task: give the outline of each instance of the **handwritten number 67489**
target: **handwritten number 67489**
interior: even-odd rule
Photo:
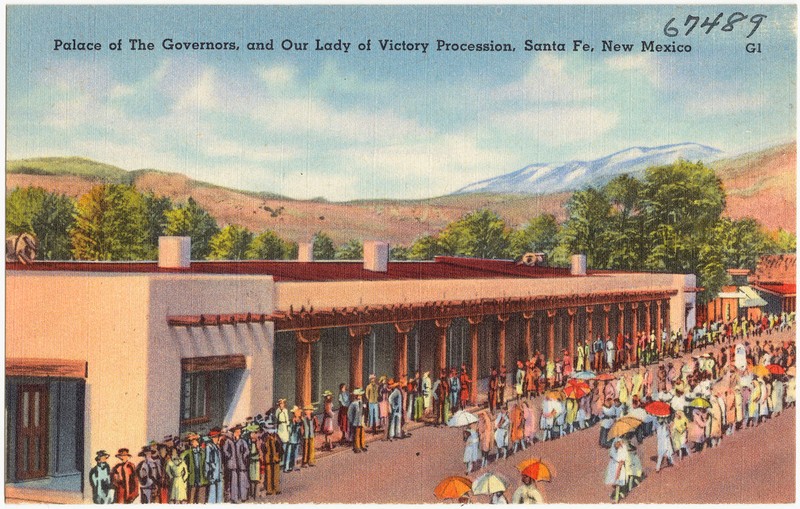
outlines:
[[[737,11],[729,15],[725,23],[719,29],[726,32],[733,32],[735,24],[742,22],[748,19],[752,25],[752,29],[746,38],[750,38],[758,29],[763,21],[767,16],[763,14],[756,14],[749,16]],[[719,13],[715,18],[707,17],[700,25],[700,30],[705,29],[705,33],[709,34],[715,27],[719,26],[724,15],[723,13]],[[697,26],[701,18],[694,15],[687,15],[684,23],[685,31],[683,35],[688,36]],[[667,37],[677,37],[680,33],[680,29],[672,25],[677,19],[673,17],[665,24],[663,32]]]

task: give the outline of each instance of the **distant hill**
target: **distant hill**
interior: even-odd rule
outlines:
[[[722,180],[727,192],[727,200],[726,215],[732,218],[753,217],[770,229],[782,228],[796,233],[797,179],[797,150],[796,141],[757,152],[752,152],[732,158],[719,160],[711,165]]]
[[[121,183],[128,184],[132,182],[134,174],[118,167],[80,157],[44,157],[9,161],[5,164],[7,174],[45,175],[54,176],[73,176],[95,181],[102,181],[110,183]]]
[[[695,143],[683,143],[653,147],[632,147],[595,160],[587,161],[578,160],[558,163],[536,163],[515,171],[468,185],[459,190],[454,194],[462,194],[478,192],[540,194],[580,190],[589,186],[600,187],[619,175],[626,174],[638,177],[649,167],[669,164],[678,159],[693,161],[701,160],[707,163],[719,158],[722,152],[718,149]]]
[[[33,185],[77,198],[99,182],[133,183],[139,189],[170,197],[173,201],[182,202],[191,196],[214,216],[221,225],[238,224],[257,232],[269,229],[290,240],[307,242],[316,231],[325,230],[337,244],[352,239],[386,240],[394,245],[407,245],[420,236],[437,232],[450,222],[476,209],[487,207],[501,215],[511,226],[518,227],[540,213],[553,213],[560,221],[566,218],[565,205],[572,193],[566,192],[535,195],[528,194],[472,193],[413,200],[358,200],[346,202],[330,202],[322,200],[297,200],[268,193],[235,190],[194,180],[182,174],[153,170],[128,171],[83,158],[70,157],[30,159],[7,162],[6,189]],[[768,227],[795,231],[796,177],[796,144],[792,143],[767,150],[718,161],[712,165],[721,177],[728,193],[727,216],[738,218],[751,215]]]

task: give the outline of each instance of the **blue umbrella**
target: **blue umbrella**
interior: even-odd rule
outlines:
[[[591,371],[580,371],[572,374],[571,377],[574,378],[584,380],[594,379],[597,375],[593,372]]]

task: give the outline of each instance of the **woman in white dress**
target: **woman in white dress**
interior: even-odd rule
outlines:
[[[479,445],[480,441],[479,435],[474,424],[470,425],[470,429],[465,430],[465,440],[466,444],[463,458],[466,468],[466,474],[469,475],[472,470],[473,463],[478,462],[480,459]]]
[[[622,488],[627,485],[627,472],[625,466],[626,461],[628,458],[628,450],[625,443],[622,439],[618,438],[614,440],[609,452],[610,459],[606,471],[605,480],[605,484],[613,486],[613,490],[611,494],[611,498],[614,503],[618,502],[623,497]]]

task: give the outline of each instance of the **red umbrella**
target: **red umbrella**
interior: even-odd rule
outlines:
[[[644,407],[646,412],[657,417],[668,417],[671,413],[671,408],[669,404],[665,402],[661,401],[654,401],[649,403]]]
[[[563,390],[567,398],[579,399],[590,393],[591,390],[589,385],[585,382],[581,380],[571,378]]]
[[[781,375],[785,374],[785,372],[784,368],[779,365],[775,364],[770,364],[765,367],[769,370],[769,372],[775,375]]]

